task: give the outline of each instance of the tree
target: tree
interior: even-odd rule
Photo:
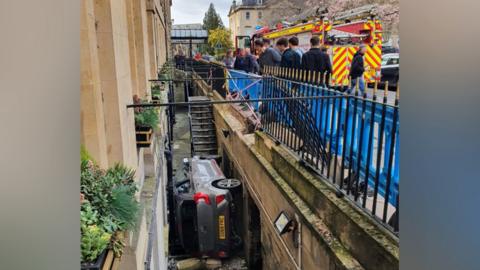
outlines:
[[[209,31],[215,29],[220,28],[224,28],[223,23],[221,19],[219,14],[216,11],[212,2],[210,4],[209,8],[205,14],[203,21],[203,28]]]
[[[218,28],[209,31],[208,42],[209,46],[214,50],[216,56],[219,57],[226,53],[227,50],[233,48],[233,44],[231,38],[231,31],[227,29],[223,28]]]

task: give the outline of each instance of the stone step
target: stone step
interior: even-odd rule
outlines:
[[[215,132],[215,129],[213,128],[192,128],[192,132]]]
[[[212,131],[213,135],[196,134],[193,134],[193,139],[197,139],[198,137],[198,139],[207,138],[213,138],[211,139],[216,140],[214,133]]]
[[[203,122],[197,123],[191,123],[192,126],[213,126],[213,122],[209,121],[211,122],[205,122],[201,123]]]
[[[205,154],[209,155],[213,155],[217,153],[217,148],[215,147],[216,148],[199,149],[194,149],[194,155],[205,155]]]
[[[194,152],[203,151],[211,151],[215,150],[216,152],[217,148],[216,145],[199,145],[195,146],[195,144],[193,148]]]
[[[194,140],[193,142],[194,146],[197,145],[216,145],[216,142],[214,141],[196,141]]]
[[[199,110],[197,111],[193,110],[195,111],[190,111],[191,114],[212,114],[212,111],[210,110]]]
[[[192,120],[213,120],[213,117],[211,116],[199,116],[201,117],[196,116],[192,116]]]

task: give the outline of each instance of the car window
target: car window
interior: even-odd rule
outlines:
[[[386,65],[394,65],[399,64],[399,58],[390,58],[389,60],[388,58]]]

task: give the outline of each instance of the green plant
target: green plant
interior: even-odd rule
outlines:
[[[106,171],[106,175],[107,175],[113,178],[115,182],[114,183],[115,185],[119,185],[128,186],[129,188],[129,194],[133,196],[137,190],[137,187],[135,181],[135,170],[129,168],[121,164],[117,163]]]
[[[90,203],[94,209],[101,211],[102,206],[98,203],[103,200],[105,205],[110,189],[108,189],[109,183],[105,183],[106,181],[105,172],[99,168],[96,164],[89,160],[84,160],[81,164],[81,171],[80,192],[84,195],[84,199]]]
[[[142,108],[144,109],[137,111],[139,112],[135,112],[135,124],[138,126],[148,127],[155,128],[157,127],[159,120],[158,111],[154,108]]]
[[[95,261],[98,257],[107,247],[110,241],[111,234],[107,233],[96,225],[89,225],[82,229],[81,246],[81,256],[82,262],[91,262]]]
[[[112,215],[107,215],[109,216],[101,216],[99,220],[99,224],[102,228],[104,230],[108,233],[113,233],[119,230],[120,230],[120,225],[119,227],[118,223]]]
[[[135,199],[130,192],[129,187],[125,186],[120,186],[115,188],[112,192],[111,211],[113,215],[118,222],[119,226],[122,230],[132,229],[136,225],[139,206],[138,202]]]
[[[152,97],[159,98],[160,98],[160,94],[161,96],[160,90],[157,91],[157,90],[152,89]]]
[[[118,232],[113,235],[111,240],[110,247],[111,248],[113,252],[115,257],[121,257],[121,256],[123,253],[123,249],[125,246],[125,242],[123,238],[119,232]]]
[[[89,160],[93,162],[94,164],[95,162],[91,156],[86,149],[84,145],[81,145],[81,160],[82,162],[86,161],[90,161]]]
[[[160,96],[161,94],[161,92],[160,85],[156,84],[152,86],[151,89],[151,93],[152,97],[155,96]]]
[[[117,237],[110,237],[119,231],[131,229],[136,225],[137,217],[139,206],[135,199],[135,195],[137,188],[135,181],[135,171],[127,167],[120,164],[116,164],[108,169],[104,170],[90,160],[82,158],[81,167],[81,192],[84,197],[84,201],[81,206],[81,225],[82,239],[81,246],[83,262],[90,262],[95,260],[98,256],[110,243],[110,247],[114,252],[116,256],[120,256],[124,246],[122,239]]]
[[[98,220],[98,212],[92,208],[92,207],[89,202],[86,202],[81,205],[81,226],[82,230],[86,228],[88,226],[97,224]]]

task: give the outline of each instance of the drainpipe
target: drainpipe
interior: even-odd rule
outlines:
[[[302,224],[300,221],[300,219],[297,213],[295,213],[295,218],[297,225],[297,240],[296,238],[297,244],[297,248],[298,264],[298,268],[301,269],[302,269]]]

